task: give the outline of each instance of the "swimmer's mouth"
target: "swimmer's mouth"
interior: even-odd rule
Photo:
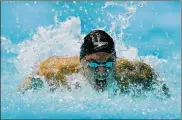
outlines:
[[[96,79],[96,84],[98,87],[103,89],[105,87],[107,83],[106,79],[100,80]]]

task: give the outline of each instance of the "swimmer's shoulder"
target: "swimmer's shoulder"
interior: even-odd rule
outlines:
[[[40,63],[38,72],[36,73],[41,76],[45,76],[48,79],[52,79],[50,78],[55,77],[57,79],[61,79],[65,78],[63,76],[67,74],[75,73],[79,72],[79,65],[80,63],[79,58],[78,56],[68,57],[64,57],[52,56],[50,57],[42,62],[43,63]]]
[[[131,83],[136,84],[145,84],[145,86],[149,85],[154,81],[157,79],[157,75],[154,69],[149,65],[141,61],[135,60],[130,61],[130,60],[122,58],[118,58],[116,62],[116,66],[115,70],[116,72],[117,80],[127,83],[128,84],[124,84],[122,85],[127,85]]]
[[[79,56],[67,57],[52,56],[48,58],[40,63],[38,68],[35,72],[36,76],[40,76],[44,78],[46,81],[48,85],[52,85],[52,82],[53,80],[56,85],[57,86],[62,85],[66,85],[66,75],[68,75],[74,73],[78,73],[80,70],[79,63],[80,65]],[[36,78],[32,76],[27,76],[21,83],[18,88],[18,91],[25,91],[29,89],[33,89],[40,88],[42,85],[43,87],[43,80],[40,79],[42,78],[36,77]]]

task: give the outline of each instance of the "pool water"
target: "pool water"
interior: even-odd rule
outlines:
[[[23,118],[21,119],[50,118],[48,119],[78,118],[98,119],[105,118],[132,119],[181,119],[181,55],[180,44],[181,24],[180,19],[181,11],[181,2],[156,2],[152,1],[146,2],[114,2],[110,1],[106,2],[90,2],[86,1],[75,2],[77,1],[69,2],[35,2],[37,1],[28,2],[24,1],[20,2],[2,2],[1,35],[1,118],[16,119]],[[84,85],[83,89],[70,91],[61,88],[54,92],[50,92],[47,87],[37,92],[29,91],[23,94],[17,92],[18,86],[25,77],[32,74],[37,69],[40,62],[53,55],[62,56],[70,56],[79,55],[79,51],[82,39],[87,33],[95,29],[101,29],[106,31],[113,37],[116,47],[117,57],[130,59],[141,60],[153,67],[159,75],[158,79],[163,81],[168,85],[171,92],[171,98],[159,99],[163,97],[160,93],[150,92],[145,93],[145,96],[137,97],[133,97],[129,95],[114,95],[107,91],[98,93],[88,85]],[[67,76],[67,79],[71,80],[84,81],[80,73]]]

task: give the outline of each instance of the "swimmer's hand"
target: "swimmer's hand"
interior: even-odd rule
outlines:
[[[39,89],[43,87],[44,85],[43,81],[39,78],[30,77],[26,77],[24,81],[19,85],[18,92],[24,93],[25,91],[29,90],[33,90],[34,91]]]

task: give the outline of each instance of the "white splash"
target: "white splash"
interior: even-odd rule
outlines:
[[[16,66],[17,69],[21,72],[31,73],[38,64],[40,62],[44,60],[53,55],[60,56],[70,56],[79,55],[79,51],[80,45],[78,42],[79,41],[79,37],[81,34],[81,30],[80,19],[75,17],[70,17],[70,18],[63,22],[59,25],[55,27],[51,26],[45,27],[38,27],[37,32],[31,37],[33,38],[28,39],[21,43],[17,45],[18,47],[18,55],[14,62]]]
[[[161,64],[169,62],[165,59],[160,59],[156,56],[153,56],[149,55],[147,56],[141,56],[141,59],[146,63],[150,65],[155,68],[156,67]]]

